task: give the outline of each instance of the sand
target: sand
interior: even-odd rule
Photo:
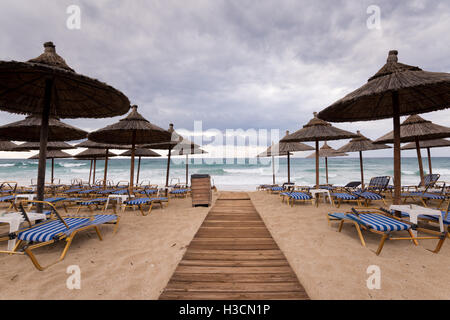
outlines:
[[[155,208],[149,216],[142,217],[129,210],[121,214],[122,218],[118,232],[114,235],[110,226],[101,227],[105,241],[98,241],[94,231],[80,233],[73,243],[65,260],[42,272],[36,270],[27,257],[0,255],[0,299],[157,299],[166,285],[189,244],[208,212],[209,208],[192,208],[190,198],[171,200],[170,205],[162,210]],[[380,256],[361,246],[354,228],[346,224],[342,233],[338,233],[336,224],[329,226],[325,214],[335,209],[323,203],[317,208],[309,204],[299,204],[293,207],[282,205],[278,196],[260,192],[250,192],[251,199],[303,285],[312,299],[450,299],[450,280],[447,275],[450,264],[450,241],[446,241],[440,253],[435,255],[424,248],[434,248],[436,240],[422,241],[420,247],[415,247],[410,241],[388,241]],[[72,265],[78,265],[81,270],[81,290],[70,290],[66,288],[67,268]],[[366,271],[369,265],[378,265],[381,271],[381,289],[369,290],[365,283],[369,276]],[[62,248],[62,244],[41,249],[36,253],[43,263],[57,257]],[[365,232],[365,238],[370,249],[376,249],[380,237]],[[0,227],[0,233],[6,232],[5,227]],[[349,206],[344,206],[338,211],[345,211]],[[0,243],[3,249],[6,243]]]

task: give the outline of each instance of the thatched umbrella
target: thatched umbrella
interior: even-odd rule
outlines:
[[[319,177],[319,141],[324,141],[346,139],[353,138],[358,136],[350,132],[340,129],[333,126],[329,123],[325,121],[318,118],[316,112],[314,112],[314,118],[309,121],[308,124],[304,125],[303,128],[286,137],[282,139],[282,142],[298,142],[313,141],[315,142],[316,156],[316,187],[318,188],[320,184]]]
[[[431,149],[432,148],[445,147],[449,147],[450,145],[450,140],[442,139],[435,139],[433,140],[429,140],[421,141],[419,142],[420,148],[425,148],[427,149],[427,153],[429,168],[429,174],[432,174]],[[412,143],[407,144],[400,149],[404,150],[417,149],[416,143],[412,141]]]
[[[27,62],[7,61],[0,61],[0,109],[13,113],[28,114],[38,114],[41,118],[40,139],[41,143],[37,186],[37,200],[44,200],[44,192],[47,143],[49,132],[49,116],[64,118],[98,118],[118,116],[126,113],[129,109],[129,99],[119,91],[97,80],[78,74],[68,66],[62,57],[58,55],[52,42],[46,42],[44,46],[45,52],[38,57]],[[38,205],[38,212],[42,212],[42,206]]]
[[[0,151],[19,151],[15,149],[18,146],[14,143],[9,141],[0,141]],[[24,151],[29,151],[28,149],[26,150],[21,150]]]
[[[93,176],[92,180],[93,184],[95,181],[96,165],[96,161],[99,160],[105,159],[105,166],[104,170],[105,172],[105,176],[104,181],[106,181],[107,173],[106,175],[107,169],[107,167],[108,163],[106,159],[117,156],[117,155],[111,152],[107,149],[100,149],[90,148],[86,150],[75,155],[74,154],[74,158],[82,160],[91,160],[90,172],[89,177],[89,184],[91,180],[92,165],[93,163]],[[105,186],[106,182],[104,182]]]
[[[337,151],[327,144],[326,140],[321,148],[320,147],[319,154],[319,158],[323,158],[325,159],[326,177],[326,184],[329,184],[328,165],[328,158],[333,157],[337,157],[348,156],[348,154],[341,152]],[[311,159],[316,157],[316,153],[313,153],[306,157],[307,158]]]
[[[105,163],[104,168],[104,172],[103,187],[106,188],[107,175],[108,171],[109,151],[111,149],[126,150],[131,148],[131,146],[126,145],[122,145],[107,143],[98,143],[90,140],[86,140],[74,146],[77,148],[100,149],[106,149],[106,150],[103,156],[94,158],[93,160],[94,168],[94,177],[95,179],[95,171],[96,161],[99,160],[104,159]],[[86,151],[88,155],[89,152]],[[112,154],[115,156],[115,154],[111,153]],[[92,162],[91,165],[92,167]]]
[[[141,162],[141,158],[144,157],[161,157],[161,155],[151,150],[143,148],[136,148],[135,152],[135,156],[139,157],[138,158],[138,165],[136,179],[136,185],[140,184],[139,183],[139,179]],[[122,156],[131,156],[133,150],[129,150],[119,155]]]
[[[47,159],[51,159],[51,163],[52,167],[51,172],[51,184],[55,183],[54,182],[54,159],[58,159],[69,158],[74,157],[68,153],[56,149],[50,150],[47,149],[48,151],[46,155]],[[38,159],[40,158],[40,154],[39,153],[29,158],[30,159]]]
[[[450,74],[424,71],[419,68],[399,63],[396,49],[389,52],[387,63],[364,85],[320,112],[319,117],[327,121],[346,122],[374,120],[388,118],[393,118],[394,138],[394,204],[400,204],[401,192],[401,170],[400,147],[400,116],[427,112],[450,108]]]
[[[66,149],[74,149],[75,147],[65,142],[54,142],[52,141],[47,143],[47,151],[58,151]],[[38,142],[26,142],[15,147],[14,150],[17,151],[40,150],[40,143]],[[65,152],[59,153],[55,152],[57,153],[50,153],[57,156],[56,157],[52,157],[48,155],[47,154],[47,159],[51,159],[52,172],[51,177],[51,183],[53,183],[54,179],[54,159],[57,158],[66,158],[64,157],[58,157],[58,155],[62,155],[60,156],[67,155]]]
[[[95,142],[104,143],[111,143],[123,145],[131,145],[130,187],[130,192],[133,192],[134,174],[135,151],[136,145],[138,145],[170,141],[171,137],[171,133],[157,126],[152,124],[136,111],[138,107],[134,105],[129,115],[118,122],[93,132],[88,135],[89,139]]]
[[[424,177],[422,160],[419,141],[426,140],[449,137],[450,135],[450,128],[438,125],[424,119],[418,115],[410,115],[400,126],[400,142],[415,142],[421,181],[423,182]],[[393,143],[394,141],[393,133],[392,131],[376,140],[375,143]]]
[[[171,138],[165,142],[159,143],[154,143],[146,145],[145,147],[158,150],[168,150],[168,155],[166,175],[166,194],[167,192],[167,188],[169,184],[170,166],[171,156],[171,150],[176,148],[198,148],[200,147],[187,139],[185,139],[174,130],[174,124],[169,124],[168,132],[171,133]]]
[[[185,155],[186,157],[186,171],[185,169],[186,175],[186,186],[190,185],[189,184],[189,155],[202,154],[206,154],[207,152],[201,149],[196,145],[195,144],[191,145],[183,145],[179,144],[174,147],[176,148],[171,151],[172,156],[173,155]]]
[[[360,163],[361,179],[361,185],[364,190],[364,178],[363,159],[362,152],[364,151],[377,150],[390,148],[392,147],[382,144],[374,144],[373,141],[361,134],[359,130],[357,132],[358,137],[354,138],[348,143],[337,150],[339,152],[359,152]]]
[[[290,183],[290,157],[292,152],[307,151],[314,150],[314,148],[308,145],[304,144],[300,142],[286,142],[280,141],[279,143],[268,147],[268,149],[262,153],[257,156],[260,157],[272,157],[272,161],[274,160],[274,156],[287,156],[287,169],[288,183]],[[273,184],[275,184],[275,177],[274,166],[272,162],[273,176]],[[285,138],[289,136],[289,131],[286,131]]]

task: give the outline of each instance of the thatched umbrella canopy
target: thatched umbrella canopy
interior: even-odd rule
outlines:
[[[399,205],[401,194],[401,171],[400,148],[400,116],[427,112],[450,108],[450,74],[424,71],[417,67],[406,65],[398,62],[398,54],[397,50],[391,50],[388,56],[387,63],[364,85],[320,112],[319,117],[324,120],[337,122],[374,120],[393,117],[394,139],[394,203]]]
[[[323,158],[325,159],[326,177],[326,184],[329,184],[328,165],[328,158],[333,157],[337,157],[348,156],[348,154],[341,152],[337,151],[327,144],[326,140],[321,148],[320,147],[319,154],[319,158]],[[313,153],[306,157],[311,159],[316,157],[316,153]]]
[[[28,114],[38,114],[41,118],[40,141],[41,143],[37,187],[37,200],[44,200],[45,169],[50,116],[65,118],[98,118],[118,116],[126,113],[129,109],[129,100],[124,94],[110,86],[97,80],[78,74],[68,66],[64,59],[56,53],[55,47],[52,42],[46,42],[44,46],[45,52],[38,57],[27,62],[7,61],[0,61],[0,109],[13,113]],[[42,212],[42,206],[38,205],[37,211]]]
[[[426,140],[449,137],[450,135],[450,128],[438,125],[424,119],[418,115],[410,115],[400,126],[400,142],[410,142],[414,141],[416,146],[420,175],[421,181],[423,182],[424,177],[422,160],[419,142],[421,140]],[[389,133],[377,139],[374,143],[394,143],[394,136],[393,132],[389,132]]]
[[[131,145],[130,187],[130,191],[133,192],[134,174],[135,151],[136,145],[140,145],[152,143],[157,143],[171,140],[171,133],[157,126],[152,124],[136,111],[138,107],[134,105],[129,115],[118,122],[93,132],[88,135],[90,140],[101,143],[111,143],[123,145]]]
[[[304,144],[300,142],[285,142],[281,141],[277,144],[273,144],[269,146],[267,150],[257,156],[260,157],[272,157],[273,180],[273,184],[275,184],[275,176],[274,165],[273,160],[274,162],[274,156],[287,156],[287,167],[288,183],[290,183],[290,157],[292,152],[307,151],[314,150],[314,148],[308,145]],[[289,131],[286,131],[285,138],[289,136]]]
[[[86,140],[74,146],[77,148],[100,149],[106,149],[105,155],[101,157],[99,157],[93,160],[94,167],[95,168],[97,160],[103,160],[103,158],[105,162],[104,169],[104,176],[103,180],[104,186],[106,189],[107,173],[108,175],[109,150],[112,149],[124,150],[131,149],[131,145],[121,145],[109,143],[100,143],[89,140]],[[95,170],[94,168],[94,177],[95,179]]]
[[[327,141],[334,140],[347,139],[357,137],[354,133],[337,128],[333,126],[329,123],[325,121],[318,118],[316,112],[314,112],[314,118],[309,121],[303,128],[286,137],[282,139],[282,142],[300,142],[313,141],[315,142],[316,156],[316,187],[319,187],[320,183],[319,178],[319,141]]]
[[[138,165],[136,179],[136,185],[140,184],[139,183],[141,160],[142,157],[161,157],[161,155],[151,150],[144,148],[136,148],[135,150],[135,154],[138,158]],[[131,156],[132,154],[132,150],[129,150],[119,155],[124,156]]]
[[[19,151],[14,148],[17,148],[17,145],[15,143],[8,141],[0,141],[0,151]],[[29,149],[25,150],[21,150],[24,151],[29,151]]]
[[[158,150],[168,150],[168,155],[166,175],[166,188],[168,187],[169,183],[170,168],[171,154],[171,150],[177,148],[179,149],[184,148],[198,148],[200,147],[187,139],[185,139],[174,130],[174,124],[169,124],[168,132],[172,134],[170,139],[160,143],[154,143],[146,145],[145,147]]]
[[[49,151],[54,150],[58,150],[75,149],[75,147],[65,142],[54,142],[52,141],[47,143],[47,150]],[[40,143],[38,142],[27,142],[19,145],[14,148],[14,151],[22,151],[35,150],[39,150],[40,148]]]
[[[51,173],[51,182],[53,185],[54,181],[54,159],[58,159],[69,158],[73,157],[73,156],[67,153],[60,150],[56,150],[54,149],[52,150],[48,150],[46,155],[47,159],[51,159],[51,168],[52,166]],[[40,158],[40,154],[39,153],[29,158],[30,159],[38,159]]]
[[[425,148],[427,149],[427,153],[429,168],[429,174],[432,174],[431,149],[432,148],[445,147],[449,147],[450,145],[450,140],[442,139],[435,139],[431,140],[419,141],[420,148]],[[414,149],[418,150],[415,142],[410,142],[412,143],[407,144],[400,149],[405,150],[409,150]]]
[[[17,141],[40,142],[40,133],[42,120],[40,115],[32,115],[27,117],[23,120],[0,126],[0,136]],[[85,131],[67,124],[52,116],[49,120],[48,125],[48,141],[67,141],[85,139],[88,133]]]
[[[92,177],[92,183],[95,183],[96,165],[96,161],[105,159],[104,176],[104,187],[106,183],[107,173],[107,168],[108,164],[107,160],[108,158],[118,156],[107,149],[100,149],[90,148],[73,156],[75,158],[81,160],[91,160],[90,167],[90,171],[88,183],[91,183],[91,173],[93,172]],[[92,170],[93,165],[93,171]]]
[[[186,171],[185,169],[186,175],[186,186],[190,185],[189,184],[189,155],[202,154],[206,154],[207,152],[198,147],[196,144],[189,145],[185,145],[179,144],[174,147],[176,148],[171,151],[172,156],[173,155],[185,155],[186,157]]]
[[[373,141],[361,134],[359,130],[357,132],[358,137],[354,138],[348,143],[337,150],[339,152],[359,152],[360,163],[361,179],[361,185],[364,190],[364,176],[363,161],[362,152],[364,151],[377,150],[390,148],[392,147],[382,144],[374,144]]]

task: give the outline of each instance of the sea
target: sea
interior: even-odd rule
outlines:
[[[198,158],[189,160],[189,174],[210,174],[213,184],[221,190],[252,191],[260,184],[271,184],[273,168],[271,158],[251,159],[224,159]],[[0,159],[0,181],[14,181],[22,185],[36,184],[38,160],[10,159]],[[359,158],[328,158],[329,184],[344,185],[351,181],[360,181],[360,175]],[[70,183],[73,178],[78,178],[88,182],[91,161],[68,159],[55,159],[54,175],[57,183]],[[163,186],[165,182],[167,158],[149,159],[142,158],[141,162],[140,181]],[[315,159],[291,158],[291,181],[299,185],[313,185],[315,181]],[[393,177],[393,158],[364,158],[364,165],[365,179],[367,183],[371,177],[387,175]],[[130,158],[116,158],[109,160],[108,171],[108,179],[116,182],[129,180]],[[402,185],[416,185],[419,181],[419,171],[417,158],[402,158]],[[185,183],[186,158],[173,158],[171,162],[170,175],[170,184]],[[450,181],[450,157],[437,157],[432,159],[433,173],[439,173],[442,181]],[[287,181],[287,158],[275,158],[274,163],[276,182],[281,184]],[[104,161],[98,160],[96,166],[96,179],[103,179]],[[320,182],[325,184],[325,166],[323,158],[320,162]],[[50,181],[50,174],[51,162],[48,160],[46,181]],[[423,160],[424,171],[428,173],[428,164],[426,156]]]

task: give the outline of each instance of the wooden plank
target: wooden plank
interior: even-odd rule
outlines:
[[[184,256],[183,260],[229,260],[233,261],[244,260],[279,260],[285,258],[280,250],[202,250],[188,249]]]
[[[240,292],[236,293],[220,292],[213,291],[209,292],[191,292],[187,293],[177,292],[164,292],[160,297],[161,300],[310,300],[306,292],[277,292],[273,293],[269,292],[259,293],[246,293]]]
[[[166,292],[212,292],[210,291],[219,292],[245,292],[243,293],[256,292],[260,293],[265,292],[301,292],[304,290],[297,281],[282,282],[258,283],[250,283],[248,282],[244,283],[222,282],[207,282],[181,281],[183,282],[175,281],[171,281],[165,289]]]
[[[289,265],[286,259],[272,260],[228,260],[230,259],[218,260],[214,259],[208,260],[204,259],[192,260],[184,259],[180,262],[179,266],[194,266],[205,267],[203,266],[212,267],[272,267],[289,266]]]
[[[170,281],[181,281],[212,282],[225,282],[238,283],[261,282],[265,283],[274,282],[286,282],[297,281],[297,276],[293,273],[269,274],[249,274],[243,273],[239,274],[231,273],[230,274],[224,273],[209,274],[195,273],[174,273]]]
[[[268,274],[273,273],[277,274],[284,273],[292,273],[292,270],[289,265],[272,267],[223,267],[201,266],[191,266],[179,265],[175,272],[178,273],[205,273],[203,274],[212,273],[235,273],[233,274],[241,273]]]

